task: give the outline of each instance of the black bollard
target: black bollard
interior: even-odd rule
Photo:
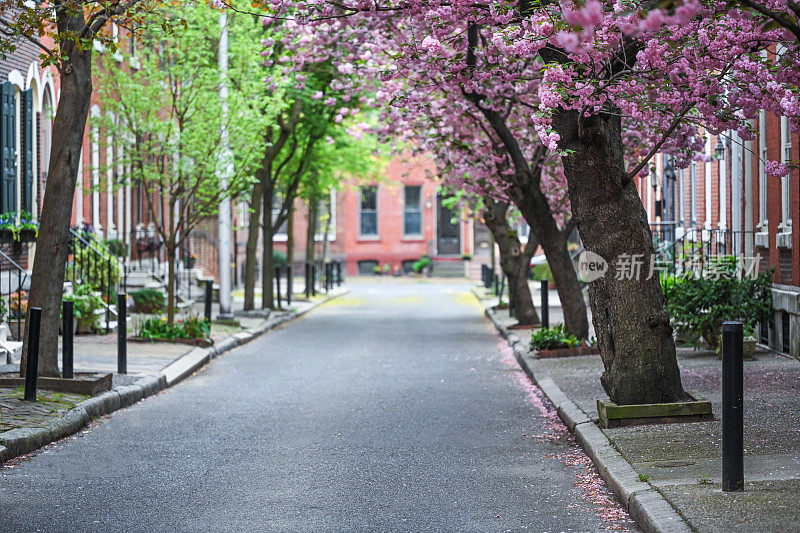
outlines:
[[[280,267],[275,267],[274,272],[275,283],[276,289],[276,294],[277,308],[281,308],[281,298],[280,275],[281,271]]]
[[[311,290],[312,296],[316,296],[317,292],[316,290],[317,268],[316,264],[312,264],[311,269]]]
[[[724,322],[722,329],[722,454],[722,490],[728,492],[744,490],[743,460],[743,324],[739,322]]]
[[[292,298],[293,286],[292,267],[287,265],[287,292],[286,296],[287,306],[291,306]]]
[[[123,293],[118,295],[117,302],[118,334],[118,374],[127,374],[127,295]]]
[[[37,393],[36,393],[38,374],[39,342],[40,336],[41,314],[41,308],[37,307],[33,307],[28,310],[29,328],[25,383],[24,400],[35,402]]]
[[[326,265],[326,293],[331,291],[333,287],[333,266],[331,262],[327,262]]]
[[[337,275],[337,286],[341,286],[342,282],[342,265],[341,261],[338,261],[336,265]]]
[[[307,300],[310,296],[311,292],[311,270],[310,266],[307,262],[305,265],[305,295]]]
[[[548,280],[540,280],[541,304],[541,324],[542,328],[549,328],[549,304],[548,299],[549,295],[548,288]]]
[[[205,293],[204,310],[205,320],[210,323],[211,321],[212,306],[213,292],[213,280],[205,280]]]
[[[73,365],[74,347],[73,337],[74,331],[74,301],[64,301],[62,306],[62,376],[66,379],[73,379],[74,375]]]

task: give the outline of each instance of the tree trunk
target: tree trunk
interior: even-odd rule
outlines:
[[[313,265],[315,258],[315,239],[317,219],[318,203],[316,196],[314,195],[308,200],[308,204],[306,246],[306,264]],[[315,281],[316,280],[310,279],[312,287]],[[311,292],[310,287],[307,287],[307,292]]]
[[[254,186],[250,203],[251,211],[249,215],[248,226],[248,235],[246,245],[246,250],[244,280],[244,310],[255,310],[255,304],[256,254],[260,227],[259,220],[261,215],[262,195],[262,187],[260,181]]]
[[[261,308],[275,308],[274,297],[274,252],[273,237],[272,204],[274,192],[271,184],[263,185],[262,196],[263,200],[262,209],[263,245],[262,274],[262,301]]]
[[[577,221],[581,236],[587,249],[602,256],[609,264],[607,275],[590,283],[589,294],[595,328],[605,370],[601,379],[604,388],[614,402],[622,404],[668,402],[684,400],[688,398],[682,387],[669,318],[666,312],[658,276],[648,276],[653,250],[652,237],[644,208],[633,181],[627,175],[624,164],[619,115],[600,115],[579,119],[578,112],[561,110],[555,114],[553,126],[560,136],[559,148],[573,151],[571,155],[562,157],[567,178],[573,215]],[[617,275],[620,269],[632,264],[636,258],[642,261],[641,275]]]
[[[172,242],[167,242],[166,245],[168,273],[167,274],[167,324],[173,325],[175,320],[176,294],[176,277],[175,260],[176,244]]]
[[[500,265],[508,280],[509,300],[513,302],[517,319],[520,325],[536,325],[540,323],[539,317],[533,304],[527,276],[532,255],[538,246],[531,237],[527,245],[523,248],[518,238],[509,225],[507,217],[508,203],[502,203],[487,197],[483,199],[486,207],[484,214],[484,220],[500,250]]]
[[[40,307],[42,311],[38,371],[41,376],[58,377],[58,338],[61,302],[69,247],[72,206],[84,132],[88,115],[92,90],[91,69],[92,47],[69,51],[61,75],[61,89],[59,105],[54,119],[51,158],[48,171],[48,182],[43,199],[41,216],[29,296],[29,307]],[[58,17],[58,33],[79,32],[83,26],[83,11],[74,15]],[[27,357],[28,325],[27,321],[23,338],[24,346],[20,374],[24,376]]]
[[[560,230],[553,217],[546,198],[537,185],[530,181],[516,184],[508,189],[509,194],[519,209],[531,229],[531,236],[542,246],[555,282],[564,317],[564,325],[567,332],[581,339],[587,338],[589,333],[588,317],[582,290],[567,247],[568,230]]]
[[[289,205],[289,210],[287,216],[287,262],[288,266],[293,268],[294,248],[294,200]],[[291,281],[290,286],[291,288]]]

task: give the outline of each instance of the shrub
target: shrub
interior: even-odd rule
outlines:
[[[137,337],[141,339],[173,341],[177,339],[201,339],[208,340],[210,332],[210,324],[204,320],[197,317],[192,317],[185,321],[178,320],[174,324],[170,325],[167,323],[166,318],[150,318],[145,320],[140,323],[137,333]]]
[[[769,320],[771,315],[771,287],[772,271],[753,277],[736,278],[735,263],[726,261],[717,264],[713,276],[708,275],[700,277],[686,275],[663,279],[662,284],[667,302],[666,309],[678,333],[687,336],[695,333],[703,337],[711,348],[717,348],[722,322],[728,320],[742,320],[746,331],[752,332],[758,324]]]
[[[564,348],[572,348],[578,346],[580,341],[573,334],[568,336],[562,324],[557,324],[550,328],[543,328],[533,333],[531,339],[530,348],[536,350],[544,350]]]
[[[548,263],[546,261],[545,263],[537,264],[531,267],[531,279],[537,281],[544,280],[553,281],[553,276]]]
[[[110,253],[111,253],[117,257],[123,257],[127,256],[127,247],[122,239],[108,239],[103,243]]]
[[[85,284],[78,284],[73,287],[73,293],[68,295],[63,295],[63,301],[73,301],[73,316],[80,322],[87,322],[90,329],[93,329],[97,318],[96,311],[104,307],[104,302],[92,286]]]
[[[142,289],[137,291],[132,292],[131,296],[134,302],[134,311],[141,313],[159,313],[164,309],[166,297],[157,289]]]
[[[273,263],[274,267],[287,267],[288,263],[287,255],[279,250],[273,250]]]
[[[38,237],[38,222],[34,220],[32,215],[23,209],[19,214],[19,223],[17,220],[17,213],[13,211],[0,214],[0,229],[11,231],[13,235],[14,240],[18,241],[21,239],[20,234],[22,230],[33,230]]]
[[[430,266],[433,263],[428,255],[423,255],[419,260],[415,261],[412,266],[412,270],[417,273],[421,273],[425,268]]]

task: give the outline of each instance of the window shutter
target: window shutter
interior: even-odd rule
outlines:
[[[21,93],[22,127],[22,186],[23,190],[22,201],[22,208],[28,212],[29,214],[33,212],[33,188],[34,184],[33,167],[33,146],[34,138],[33,134],[35,121],[35,117],[33,111],[33,91],[30,89]]]
[[[15,202],[16,162],[15,121],[15,111],[14,88],[13,84],[9,82],[0,84],[0,106],[2,113],[0,121],[0,144],[2,152],[2,160],[0,164],[0,212],[14,211]]]

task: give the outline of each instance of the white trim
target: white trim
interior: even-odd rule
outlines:
[[[727,151],[723,144],[723,155],[720,159],[718,169],[719,197],[718,201],[719,205],[719,218],[718,227],[723,230],[727,228],[727,158],[728,156]],[[725,134],[730,138],[730,131]],[[722,141],[718,136],[718,142]]]
[[[99,128],[96,124],[91,126],[90,134],[91,152],[91,168],[92,188],[91,192],[92,202],[92,225],[98,233],[101,227],[99,204],[100,200],[99,188],[100,184],[100,143]],[[95,105],[91,109],[91,117],[96,118],[100,116],[99,106]]]
[[[758,170],[759,204],[759,222],[757,227],[765,231],[768,226],[767,191],[767,178],[765,168],[767,155],[766,134],[766,112],[760,109],[758,119],[758,151],[757,155],[759,159]]]
[[[704,169],[705,199],[705,217],[704,226],[707,230],[711,228],[712,220],[712,205],[711,182],[711,158],[712,154],[711,137],[710,135],[706,134],[705,154],[707,159]]]
[[[13,70],[9,72],[7,79],[19,90],[25,90],[25,79],[21,73],[17,70]]]
[[[787,174],[781,177],[781,223],[779,227],[788,233],[791,233],[792,226],[791,205],[791,178],[792,174],[790,170]],[[783,116],[780,120],[780,130],[781,138],[780,151],[780,162],[788,165],[791,161],[791,155],[792,143],[791,134],[788,117]]]
[[[76,181],[77,181],[75,190],[76,206],[76,225],[80,225],[84,222],[83,215],[84,192],[83,187],[83,163],[84,155],[82,146],[78,161],[78,171]]]

